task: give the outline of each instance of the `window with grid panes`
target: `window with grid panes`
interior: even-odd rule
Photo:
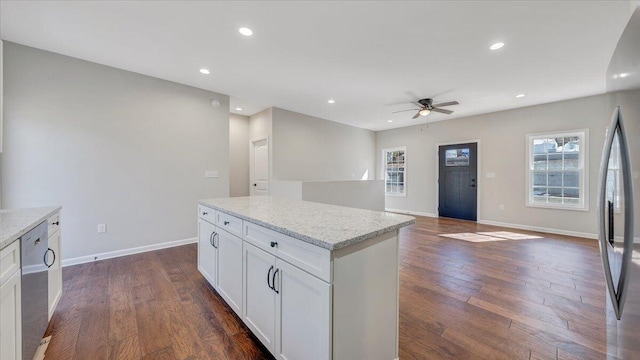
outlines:
[[[587,163],[585,159],[587,151],[587,130],[540,135],[527,135],[528,149],[527,205],[531,206],[578,210],[588,210],[586,169]]]
[[[406,196],[406,147],[398,147],[394,148],[382,149],[383,170],[383,174],[385,182],[385,195]]]

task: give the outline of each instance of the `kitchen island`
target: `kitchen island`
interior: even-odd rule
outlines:
[[[414,217],[275,197],[258,196],[199,200],[198,205],[198,268],[211,285],[269,351],[278,359],[380,359],[389,360],[398,359],[398,230],[415,222]]]

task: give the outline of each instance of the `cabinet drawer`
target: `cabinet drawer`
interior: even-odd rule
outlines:
[[[21,264],[20,256],[21,258],[20,249],[20,240],[16,240],[10,245],[0,251],[0,286],[6,282],[12,275],[15,271],[20,269]]]
[[[278,258],[298,267],[303,270],[327,282],[331,282],[331,259],[329,250],[302,241],[249,222],[245,222],[244,229],[244,240],[274,255]]]
[[[202,205],[198,205],[198,216],[203,219],[206,220],[212,224],[215,224],[215,219],[216,211],[208,207]]]
[[[216,225],[220,228],[225,230],[232,234],[242,238],[242,227],[243,221],[236,217],[222,212],[218,212],[216,218]]]
[[[48,235],[49,237],[53,234],[60,229],[60,214],[59,212],[49,217],[49,218],[47,222],[48,224]]]

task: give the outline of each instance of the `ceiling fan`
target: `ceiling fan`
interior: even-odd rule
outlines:
[[[424,98],[426,99],[421,99],[416,102],[412,103],[419,107],[416,109],[410,109],[392,112],[395,113],[410,111],[418,111],[411,119],[415,119],[421,116],[425,116],[429,115],[432,111],[447,114],[453,113],[452,110],[443,109],[440,107],[455,105],[460,104],[456,101],[444,102],[443,103],[433,104],[433,99],[429,98]]]

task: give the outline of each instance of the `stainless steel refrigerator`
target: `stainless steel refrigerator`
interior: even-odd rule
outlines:
[[[640,359],[640,231],[640,198],[638,193],[640,162],[640,8],[636,8],[619,41],[610,62],[607,73],[607,96],[611,119],[607,129],[602,134],[605,138],[600,168],[600,177],[598,187],[598,212],[600,248],[607,286],[606,323],[608,357],[623,359]]]

